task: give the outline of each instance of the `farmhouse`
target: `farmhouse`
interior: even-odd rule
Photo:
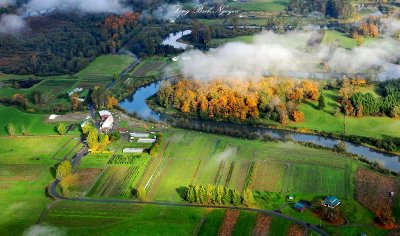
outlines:
[[[101,130],[105,132],[111,130],[113,127],[114,119],[111,113],[112,112],[110,112],[106,110],[101,110],[100,112],[99,110],[100,119],[101,117],[100,126]]]
[[[144,149],[138,148],[124,148],[123,151],[123,153],[143,153]]]
[[[335,196],[329,196],[324,200],[323,204],[327,207],[331,208],[335,208],[337,206],[341,203]]]

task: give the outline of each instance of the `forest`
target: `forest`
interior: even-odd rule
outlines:
[[[354,12],[354,9],[352,5],[350,0],[313,0],[309,1],[301,0],[291,0],[288,6],[288,10],[295,13],[300,14],[308,14],[318,12],[325,16],[329,16],[335,18],[342,19],[351,17]]]
[[[271,119],[285,125],[291,120],[296,122],[300,122],[304,120],[304,114],[297,109],[297,105],[302,102],[308,100],[318,100],[320,95],[318,82],[307,80],[292,80],[270,77],[258,80],[238,81],[225,79],[209,81],[201,81],[181,79],[172,82],[164,81],[157,95],[157,104],[167,109],[176,109],[184,113],[193,113],[204,119],[237,121],[254,120],[261,118]]]

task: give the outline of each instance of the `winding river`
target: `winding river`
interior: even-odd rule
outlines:
[[[333,139],[311,134],[304,134],[292,131],[281,130],[268,128],[256,127],[248,125],[223,122],[218,122],[198,120],[190,120],[194,127],[206,126],[211,127],[217,127],[222,129],[228,127],[231,129],[241,132],[257,133],[262,136],[265,135],[269,135],[275,138],[284,139],[290,138],[295,141],[302,142],[310,142],[329,148],[334,148],[339,142],[339,140]],[[128,98],[122,101],[120,105],[124,110],[130,113],[134,113],[139,117],[146,120],[156,120],[154,121],[166,120],[162,115],[152,110],[146,103],[146,99],[147,99],[157,93],[161,82],[156,82],[140,88]],[[384,167],[392,171],[400,172],[400,165],[399,156],[380,152],[367,147],[349,142],[345,142],[346,144],[347,152],[361,156],[372,162],[380,161]]]
[[[223,122],[219,122],[199,120],[190,120],[191,125],[195,128],[198,127],[210,127],[222,129],[227,128],[241,132],[248,133],[256,133],[261,136],[266,135],[280,139],[291,139],[300,142],[308,142],[329,148],[334,148],[339,142],[339,140],[333,139],[311,134],[304,134],[292,131],[281,130],[268,128],[256,127],[248,125]],[[159,89],[161,82],[158,81],[146,86],[144,86],[135,91],[131,96],[120,102],[120,106],[126,111],[134,114],[138,117],[145,120],[160,121],[167,121],[168,116],[155,112],[147,105],[146,100],[150,97],[156,94]],[[393,171],[400,172],[400,161],[399,156],[380,152],[364,146],[349,142],[345,142],[347,150],[347,152],[361,156],[365,158],[371,162],[380,161],[385,168]],[[165,45],[170,45],[176,48],[182,49],[186,49],[189,45],[176,41],[184,36],[191,34],[190,30],[172,33],[161,43]]]

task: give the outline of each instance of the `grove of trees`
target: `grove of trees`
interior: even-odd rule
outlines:
[[[270,77],[257,80],[240,81],[234,80],[224,80],[202,81],[180,79],[170,82],[163,82],[157,96],[157,104],[167,109],[176,109],[183,113],[193,113],[204,119],[236,121],[255,120],[262,118],[272,119],[286,125],[290,119],[296,122],[300,122],[304,120],[304,114],[297,109],[297,105],[301,102],[307,99],[316,101],[319,97],[319,86],[317,82],[306,80],[292,80]]]
[[[220,185],[216,186],[210,184],[206,186],[194,186],[190,185],[186,190],[185,196],[185,200],[191,203],[215,205],[233,205],[237,206],[242,204],[246,205],[250,205],[254,203],[253,195],[251,190],[247,189],[242,193],[234,189],[227,188]]]

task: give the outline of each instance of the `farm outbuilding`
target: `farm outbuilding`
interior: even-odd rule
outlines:
[[[294,209],[300,212],[302,212],[306,209],[305,205],[301,204],[303,203],[297,202],[293,207]]]
[[[323,202],[325,206],[330,208],[334,208],[340,204],[341,203],[339,199],[334,196],[329,196],[323,201],[325,202]]]
[[[143,153],[144,149],[138,148],[124,148],[123,151],[123,153]]]
[[[149,136],[149,134],[147,133],[129,133],[131,139],[132,138],[148,138]]]
[[[156,139],[144,138],[140,138],[136,141],[139,143],[155,143],[156,141]]]

